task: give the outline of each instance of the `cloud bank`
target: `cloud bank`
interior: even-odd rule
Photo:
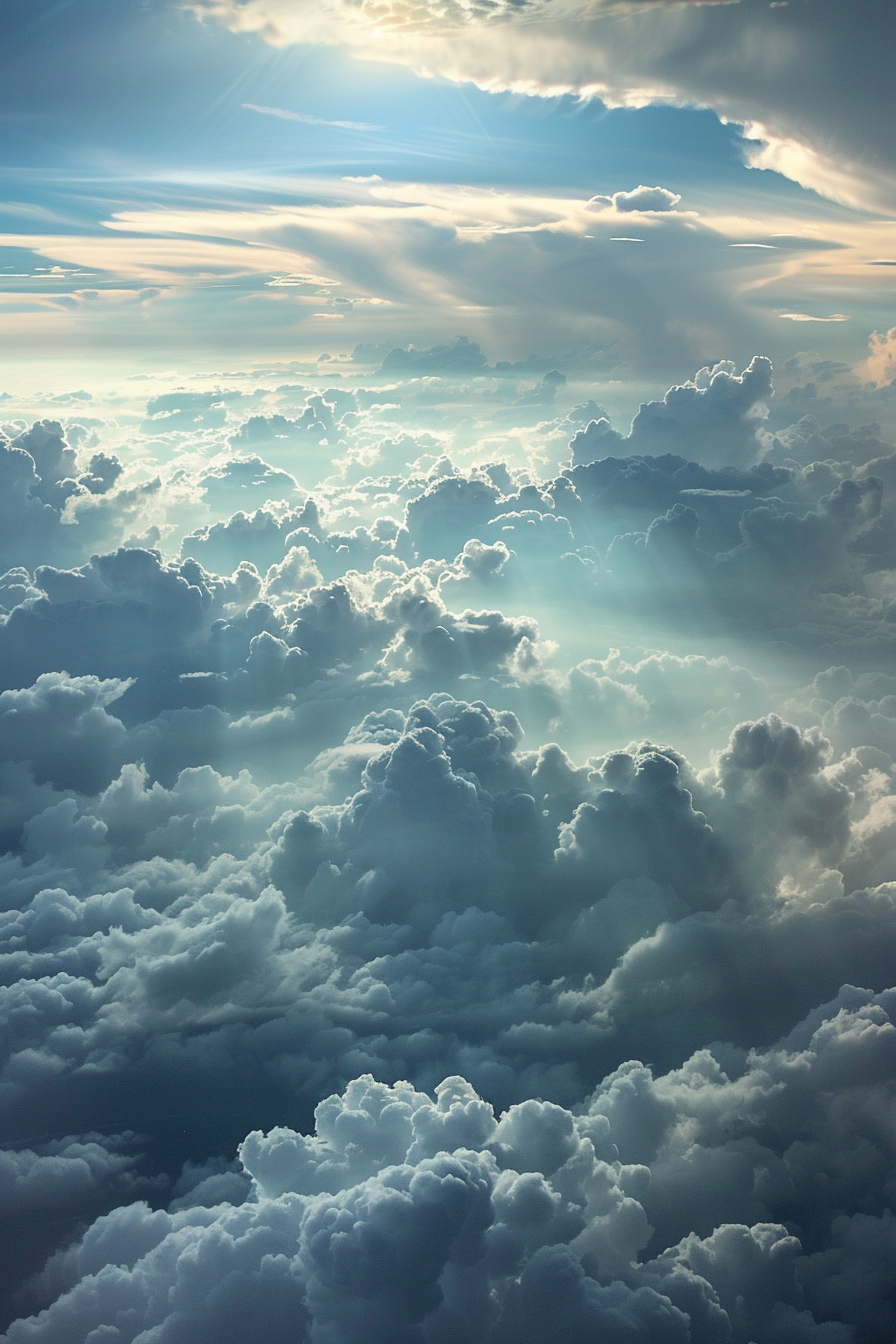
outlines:
[[[0,1200],[8,1229],[3,1310],[9,1341],[392,1341],[663,1340],[715,1344],[883,1344],[892,1337],[894,966],[896,935],[894,588],[896,454],[879,423],[832,420],[802,383],[778,401],[771,361],[719,362],[641,406],[626,430],[559,371],[493,365],[475,343],[393,348],[313,382],[281,368],[84,404],[4,402],[0,670],[1,989]],[[881,389],[852,390],[854,410],[886,406]]]

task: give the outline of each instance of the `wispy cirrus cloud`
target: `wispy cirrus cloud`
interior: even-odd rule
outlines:
[[[838,313],[827,315],[814,315],[798,312],[788,312],[780,314],[782,319],[798,322],[835,323],[845,322],[850,320],[849,315]]]
[[[276,107],[264,106],[251,103],[243,103],[242,107],[247,110],[284,120],[308,125],[330,127],[349,131],[370,132],[384,131],[384,126],[370,123],[345,120],[332,120]]]
[[[166,343],[189,339],[192,348],[222,339],[216,304],[239,304],[240,320],[228,327],[246,350],[271,350],[321,305],[345,318],[345,346],[370,339],[373,309],[391,325],[412,313],[422,339],[445,341],[476,312],[472,337],[485,340],[500,330],[513,358],[524,358],[536,348],[566,348],[577,339],[611,340],[627,369],[644,363],[673,377],[680,366],[683,345],[698,362],[708,339],[715,348],[765,348],[782,360],[788,353],[780,318],[807,323],[818,333],[843,333],[850,363],[863,359],[866,332],[887,326],[888,313],[875,306],[881,272],[865,263],[884,254],[881,221],[829,220],[824,235],[802,215],[727,216],[704,209],[638,210],[621,215],[610,197],[385,180],[372,176],[333,183],[302,176],[279,181],[277,201],[248,199],[244,189],[223,183],[215,205],[204,204],[172,184],[166,207],[114,209],[89,234],[9,234],[6,241],[38,264],[97,272],[100,289],[162,287],[166,296],[139,331],[143,341],[164,321]],[[47,283],[44,276],[11,285],[8,298],[33,304]],[[88,321],[100,340],[114,311],[83,313],[80,304],[71,321]],[[829,312],[832,284],[851,284],[849,313]],[[20,340],[22,331],[0,324],[0,339]],[[59,325],[58,305],[34,318]],[[682,282],[667,293],[671,261]]]

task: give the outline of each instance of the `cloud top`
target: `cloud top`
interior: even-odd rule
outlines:
[[[534,1339],[886,1344],[891,1327],[891,1207],[896,1158],[885,1113],[892,1084],[896,715],[891,592],[896,457],[880,423],[823,419],[826,403],[758,355],[745,366],[718,360],[639,408],[626,431],[556,366],[492,361],[474,340],[382,345],[312,381],[281,371],[154,387],[135,403],[55,402],[57,417],[10,412],[0,457],[9,484],[0,595],[0,1133],[0,1201],[10,1233],[3,1305],[10,1341],[272,1340],[514,1343]],[[886,390],[855,384],[852,407],[886,409]],[[646,232],[672,212],[640,209],[660,188],[633,191]]]

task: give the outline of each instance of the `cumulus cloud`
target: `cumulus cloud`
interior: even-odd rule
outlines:
[[[11,423],[0,457],[13,482],[0,595],[0,991],[5,1029],[0,1056],[0,1199],[14,1228],[4,1308],[9,1340],[324,1340],[664,1340],[713,1344],[884,1344],[892,1332],[892,969],[896,945],[896,679],[892,677],[893,459],[879,426],[765,417],[774,392],[769,360],[715,364],[640,409],[627,432],[560,378],[527,443],[556,445],[557,463],[510,445],[536,371],[488,372],[488,398],[439,382],[439,416],[421,425],[433,363],[459,358],[481,391],[482,351],[462,341],[444,350],[396,347],[407,368],[346,376],[344,387],[157,394],[129,453],[118,430],[44,420]]]
[[[600,196],[593,197],[589,203],[598,206],[610,206],[618,212],[661,212],[673,210],[681,201],[681,196],[663,187],[650,187],[641,185],[629,191],[618,191],[608,197]]]
[[[869,344],[870,348],[868,359],[860,369],[869,379],[880,385],[892,384],[896,375],[896,362],[894,362],[894,346],[896,346],[896,329],[892,328],[885,333],[876,332],[872,334]]]
[[[87,557],[95,544],[108,546],[122,540],[133,519],[149,504],[159,487],[158,479],[116,488],[123,471],[117,457],[101,453],[80,457],[67,440],[61,422],[43,419],[10,440],[0,433],[0,474],[4,480],[3,501],[0,510],[3,525],[0,543],[0,565],[5,569],[51,563],[73,564]]]
[[[892,1238],[889,1213],[838,1219],[837,1246],[815,1253],[774,1216],[801,1211],[804,1238],[811,1241],[818,1185],[807,1179],[808,1152],[821,1139],[845,1152],[861,1137],[863,1108],[875,1105],[874,1082],[893,1035],[890,1000],[851,990],[804,1022],[776,1046],[736,1063],[704,1049],[662,1077],[633,1061],[616,1070],[577,1111],[530,1099],[499,1115],[462,1076],[449,1076],[429,1095],[402,1081],[387,1087],[365,1074],[318,1105],[311,1136],[286,1127],[251,1132],[240,1146],[240,1161],[252,1184],[250,1197],[156,1213],[139,1203],[101,1218],[45,1271],[43,1288],[55,1301],[40,1316],[12,1325],[9,1340],[101,1336],[127,1305],[125,1340],[162,1327],[169,1338],[244,1338],[249,1325],[272,1339],[312,1338],[444,1338],[462,1328],[471,1339],[535,1340],[548,1328],[560,1339],[723,1341],[745,1337],[837,1342],[880,1337],[890,1319],[886,1257]],[[844,1270],[861,1265],[862,1291],[844,1288]],[[840,1114],[833,1115],[828,1091],[836,1078],[842,1086]],[[721,1211],[741,1213],[741,1221],[717,1222]],[[876,1155],[892,1169],[892,1147]]]
[[[642,403],[626,436],[614,429],[606,415],[591,421],[574,435],[570,445],[573,465],[584,465],[622,453],[641,453],[660,459],[669,453],[694,455],[702,465],[722,467],[723,473],[713,483],[718,487],[743,488],[744,481],[736,482],[732,469],[753,466],[766,448],[760,436],[773,392],[771,361],[757,355],[740,376],[729,360],[701,369],[692,380],[670,389],[662,400]],[[693,482],[693,488],[709,486],[709,478]],[[765,486],[777,483],[767,478]]]

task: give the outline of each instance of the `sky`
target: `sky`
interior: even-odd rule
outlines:
[[[892,138],[896,10],[883,0],[104,0],[2,0],[0,31],[0,1326],[7,1344],[747,1344],[891,1344],[896,1334],[896,297],[896,149]]]
[[[516,7],[414,6],[175,3],[170,0],[5,0],[2,80],[4,243],[0,342],[16,370],[53,358],[64,371],[124,372],[128,366],[214,368],[222,354],[241,360],[350,351],[361,343],[432,344],[463,334],[514,360],[532,355],[582,365],[591,346],[611,347],[614,371],[639,386],[646,377],[679,381],[720,357],[746,363],[759,350],[779,360],[804,347],[858,366],[872,333],[891,326],[892,209],[896,206],[896,169],[884,112],[895,23],[888,6],[869,0],[847,16],[838,0],[690,5],[631,2],[577,9],[571,0],[534,0]],[[647,183],[672,193],[663,209],[635,213],[616,196]]]

